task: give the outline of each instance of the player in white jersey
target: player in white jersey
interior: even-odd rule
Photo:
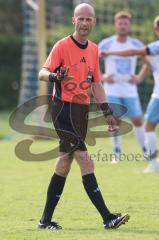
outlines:
[[[135,75],[138,57],[136,56],[125,57],[119,56],[111,56],[105,57],[104,52],[107,51],[115,51],[129,49],[131,48],[136,49],[140,49],[144,46],[142,42],[137,39],[128,36],[131,26],[131,15],[128,13],[123,11],[119,12],[115,15],[115,25],[116,35],[107,38],[103,40],[99,43],[99,51],[100,57],[104,57],[105,69],[105,73],[103,76],[104,88],[107,93],[107,98],[109,103],[114,103],[126,106],[127,110],[123,117],[127,117],[131,119],[135,130],[136,136],[141,147],[144,153],[146,151],[145,146],[145,138],[143,125],[142,114],[141,106],[136,85],[142,81],[145,74],[146,68],[144,64],[142,68],[138,75]],[[116,163],[120,159],[121,147],[121,136],[119,133],[119,136],[115,136],[112,138],[113,150],[115,158],[113,162]]]
[[[128,57],[126,56],[146,56],[147,54],[147,59],[150,65],[153,74],[154,80],[154,87],[152,95],[148,105],[147,110],[145,116],[146,121],[145,126],[145,131],[149,160],[151,160],[148,166],[144,171],[145,173],[154,172],[159,172],[159,163],[157,160],[157,138],[155,133],[155,129],[157,125],[159,122],[159,40],[158,40],[149,44],[145,47],[141,49],[131,49],[123,51],[108,52],[104,54],[106,55],[104,56],[116,55]],[[154,30],[157,36],[159,37],[159,16],[157,16],[154,21]]]

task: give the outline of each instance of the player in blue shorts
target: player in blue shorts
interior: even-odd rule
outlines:
[[[159,122],[159,40],[158,40],[149,44],[145,47],[140,49],[131,49],[123,51],[121,51],[105,52],[105,55],[109,56],[109,55],[130,56],[147,56],[147,59],[152,71],[154,79],[154,87],[152,95],[149,103],[147,109],[145,117],[146,122],[145,125],[147,149],[148,153],[149,160],[151,160],[148,166],[144,171],[146,173],[155,172],[159,172],[159,163],[157,160],[157,137],[155,133],[155,131],[156,127]],[[154,30],[157,36],[159,37],[159,16],[157,16],[154,21]]]
[[[134,126],[135,134],[143,152],[145,152],[145,139],[143,123],[141,106],[138,94],[137,88],[137,84],[142,81],[144,76],[146,66],[144,64],[139,74],[135,75],[137,64],[138,56],[131,56],[126,58],[119,56],[110,56],[106,57],[101,53],[104,51],[114,51],[130,49],[131,48],[136,49],[140,49],[144,47],[143,43],[137,39],[132,37],[128,36],[131,26],[131,15],[127,12],[123,11],[119,12],[115,15],[115,27],[116,35],[106,38],[99,43],[99,50],[100,56],[104,58],[105,68],[105,73],[103,76],[103,84],[104,88],[107,93],[107,98],[110,103],[114,103],[122,105],[126,107],[127,111],[123,117],[127,117],[130,118]],[[114,154],[113,156],[112,163],[116,163],[120,160],[121,146],[121,135],[119,131],[119,135],[112,137],[113,150]]]

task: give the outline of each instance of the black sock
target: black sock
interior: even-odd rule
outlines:
[[[98,187],[97,181],[95,176],[92,172],[92,174],[85,175],[81,178],[83,178],[83,184],[86,191],[90,199],[94,205],[95,206],[102,217],[104,222],[111,214],[107,207],[106,206],[101,193]]]
[[[57,204],[63,191],[64,186],[65,184],[66,178],[58,175],[56,174],[54,174],[51,179],[48,189],[47,194],[47,198],[43,214],[41,220],[42,223],[46,223],[50,222],[54,211]]]

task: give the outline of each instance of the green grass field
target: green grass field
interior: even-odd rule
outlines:
[[[75,162],[74,162],[65,187],[64,193],[55,212],[55,219],[58,220],[63,227],[63,231],[55,232],[44,231],[37,229],[37,224],[42,212],[44,204],[47,187],[51,176],[54,170],[55,159],[43,162],[27,162],[17,159],[14,152],[15,146],[19,140],[15,139],[11,141],[3,140],[4,136],[9,133],[8,118],[8,113],[0,113],[0,119],[1,123],[0,144],[1,154],[0,169],[0,239],[5,240],[50,240],[54,239],[85,240],[103,240],[107,239],[118,240],[159,240],[159,174],[143,174],[142,170],[147,166],[142,157],[137,161],[124,161],[116,165],[113,165],[101,158],[100,159],[94,158],[96,166],[96,175],[105,199],[111,210],[115,212],[128,212],[131,217],[129,222],[117,230],[104,230],[101,219],[97,212],[88,199],[83,188],[79,169]],[[131,160],[131,154],[141,154],[140,149],[135,140],[132,132],[123,137],[123,152],[129,156]],[[111,153],[111,144],[109,139],[98,139],[97,143],[95,147],[89,147],[90,152],[96,154],[99,149],[109,154]],[[51,150],[55,144],[50,141],[36,141],[32,149],[36,153]]]

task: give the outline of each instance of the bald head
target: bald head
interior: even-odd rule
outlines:
[[[95,17],[95,11],[93,7],[89,4],[85,3],[84,3],[77,5],[74,10],[74,17],[76,17],[81,14],[81,13],[86,12],[93,17]]]
[[[81,38],[85,40],[89,34],[92,30],[92,29],[95,25],[96,21],[94,8],[90,5],[86,3],[82,3],[82,4],[77,5],[74,11],[74,15],[72,19],[72,22],[75,27],[74,37],[75,35],[76,37],[76,39],[81,39]]]

